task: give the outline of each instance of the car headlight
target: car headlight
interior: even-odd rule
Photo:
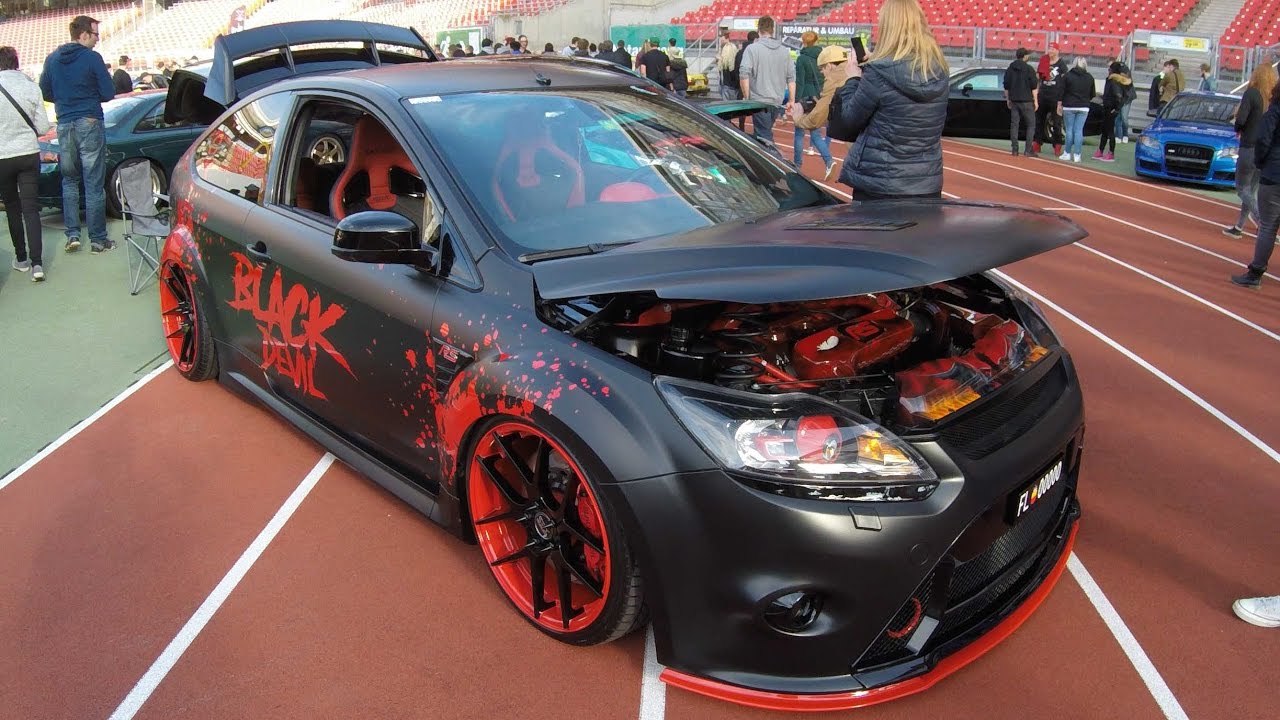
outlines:
[[[913,447],[874,422],[819,398],[799,393],[760,395],[662,376],[655,381],[661,397],[694,439],[727,471],[759,488],[794,497],[855,501],[900,501],[926,499],[938,485],[938,475]]]
[[[1139,137],[1138,143],[1142,146],[1150,149],[1159,150],[1161,146],[1160,142],[1154,138],[1146,135],[1143,135]]]
[[[1238,154],[1239,148],[1235,146],[1230,147],[1225,147],[1217,151],[1216,156],[1220,159],[1238,159]]]

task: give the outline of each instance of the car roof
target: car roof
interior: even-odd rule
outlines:
[[[314,75],[287,82],[294,87],[322,84],[370,82],[382,86],[399,98],[409,98],[471,92],[531,89],[553,91],[558,89],[612,86],[650,85],[648,81],[610,62],[581,58],[529,55],[505,55],[492,57],[457,59],[442,62],[390,65],[323,75]]]

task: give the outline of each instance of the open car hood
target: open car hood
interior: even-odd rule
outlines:
[[[591,255],[535,262],[532,268],[539,295],[549,300],[604,294],[651,291],[661,298],[709,300],[748,303],[809,301],[917,287],[978,273],[1073,243],[1088,234],[1080,225],[1055,213],[1023,207],[960,201],[911,200],[857,203],[787,212],[762,218],[721,224],[676,235],[646,240]]]

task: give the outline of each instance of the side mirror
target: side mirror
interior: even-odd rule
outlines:
[[[409,219],[396,213],[381,211],[362,211],[349,216],[340,221],[334,235],[334,241],[331,251],[336,257],[350,262],[403,264],[435,268],[439,262],[440,249],[422,246],[419,228]]]
[[[967,97],[971,94],[974,89],[972,83],[966,83],[962,88],[962,94]]]

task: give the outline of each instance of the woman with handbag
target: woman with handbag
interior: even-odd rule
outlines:
[[[0,199],[4,201],[10,235],[16,255],[11,267],[20,272],[31,271],[32,281],[39,282],[45,279],[42,255],[42,234],[38,203],[39,149],[37,138],[51,128],[38,86],[19,70],[18,55],[13,46],[0,47],[0,93],[6,98],[0,105]]]
[[[812,145],[817,149],[825,164],[826,170],[823,180],[830,180],[835,171],[836,164],[831,155],[827,138],[821,132],[828,122],[831,103],[837,89],[844,85],[847,79],[846,66],[848,55],[844,48],[836,46],[828,46],[820,51],[816,59],[816,65],[823,78],[822,92],[810,108],[805,108],[808,104],[804,102],[792,106],[792,116],[797,128],[794,157],[796,168],[800,167],[800,147],[802,138],[806,131],[810,134]]]

